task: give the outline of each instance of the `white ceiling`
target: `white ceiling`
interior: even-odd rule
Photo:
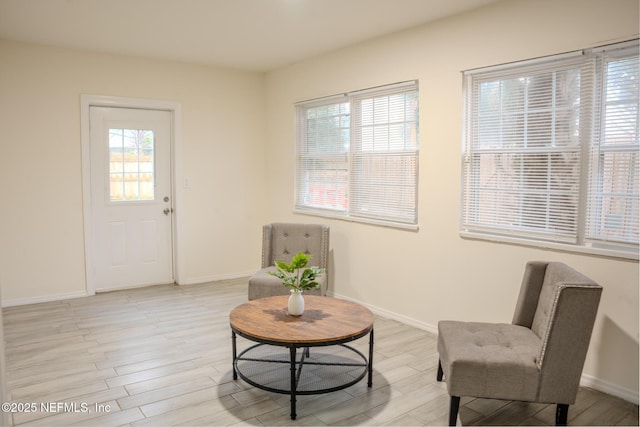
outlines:
[[[256,71],[266,71],[374,38],[479,7],[498,0],[0,0],[0,38],[25,42],[112,53],[169,59]]]

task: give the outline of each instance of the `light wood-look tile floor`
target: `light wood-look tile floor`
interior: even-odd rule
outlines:
[[[347,389],[322,395],[298,396],[298,420],[289,419],[289,396],[257,389],[232,378],[231,344],[228,314],[233,307],[246,301],[247,280],[232,280],[200,285],[178,286],[158,286],[100,294],[90,297],[4,309],[8,386],[14,405],[13,421],[15,425],[123,425],[136,426],[191,425],[446,425],[449,399],[445,384],[436,382],[437,351],[435,335],[388,319],[376,317],[373,388],[367,388],[365,379]],[[479,399],[463,399],[458,421],[464,425],[553,425],[555,406]],[[638,425],[638,406],[593,390],[582,388],[576,404],[569,408],[569,425]],[[366,354],[368,338],[352,343]],[[239,347],[251,344],[239,337]]]

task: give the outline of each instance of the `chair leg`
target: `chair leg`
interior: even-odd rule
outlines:
[[[437,379],[438,382],[442,381],[443,376],[443,372],[442,367],[440,359],[438,362]]]
[[[567,425],[568,413],[568,409],[569,405],[565,404],[557,404],[556,415],[556,426],[565,426]]]
[[[457,422],[457,418],[459,407],[460,401],[460,397],[458,396],[451,396],[450,404],[449,421],[449,426],[456,426]]]

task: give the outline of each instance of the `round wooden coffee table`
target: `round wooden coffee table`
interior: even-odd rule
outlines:
[[[317,394],[340,390],[355,384],[368,374],[368,387],[372,386],[373,329],[374,317],[370,310],[359,304],[331,297],[305,295],[305,312],[300,316],[289,316],[287,309],[288,296],[277,296],[253,300],[234,308],[229,315],[232,334],[233,366],[233,377],[235,381],[239,376],[248,383],[259,388],[278,393],[291,394],[291,419],[296,419],[296,395]],[[370,334],[368,359],[358,350],[345,344]],[[258,343],[237,354],[236,335]]]

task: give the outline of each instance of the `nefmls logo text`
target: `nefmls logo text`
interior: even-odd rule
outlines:
[[[80,403],[74,402],[40,402],[40,411],[48,413],[67,413],[74,412],[85,413],[89,412],[89,405],[85,402]]]

